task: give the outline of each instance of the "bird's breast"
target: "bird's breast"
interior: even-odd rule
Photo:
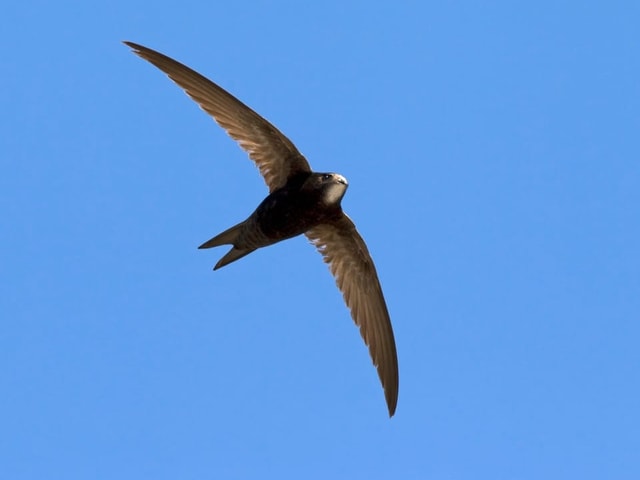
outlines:
[[[325,221],[331,213],[316,195],[312,195],[299,191],[276,191],[267,197],[259,206],[254,213],[258,224],[263,233],[271,239],[277,241],[296,236]]]

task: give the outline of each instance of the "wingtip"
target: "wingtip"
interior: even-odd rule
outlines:
[[[393,417],[396,411],[397,404],[398,398],[398,385],[396,381],[395,385],[395,389],[391,389],[385,388],[385,398],[388,409],[389,414],[389,418]]]
[[[389,418],[391,418],[395,415],[396,409],[396,403],[394,402],[392,403],[388,403],[387,406],[388,406]]]
[[[121,42],[127,46],[127,47],[131,48],[134,53],[139,54],[145,47],[142,46],[134,42],[124,40]]]

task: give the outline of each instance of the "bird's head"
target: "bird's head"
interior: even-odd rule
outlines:
[[[306,181],[302,189],[308,189],[318,193],[322,202],[323,203],[328,206],[333,205],[339,205],[346,192],[348,186],[348,182],[342,175],[335,173],[313,173]]]

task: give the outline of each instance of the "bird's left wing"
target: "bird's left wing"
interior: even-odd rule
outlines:
[[[250,108],[210,80],[186,66],[169,57],[149,48],[130,42],[124,42],[139,56],[148,61],[164,72],[190,96],[205,111],[213,117],[220,126],[224,128],[231,137],[235,139],[257,165],[271,192],[285,185],[288,179],[301,172],[311,172],[310,167],[306,159],[297,149],[293,143],[274,126]]]
[[[369,350],[383,387],[390,416],[394,414],[397,402],[399,381],[397,355],[394,336],[389,315],[373,261],[363,240],[347,215],[343,214],[331,223],[322,224],[311,229],[305,234],[317,248],[328,264],[354,320]]]

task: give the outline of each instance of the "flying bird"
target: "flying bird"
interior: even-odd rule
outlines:
[[[124,42],[139,56],[157,67],[179,86],[233,138],[248,154],[258,167],[269,189],[269,194],[248,218],[202,244],[199,248],[209,248],[224,245],[233,246],[215,265],[214,271],[247,255],[257,249],[303,234],[314,244],[329,267],[369,351],[383,387],[390,418],[396,411],[399,380],[396,347],[389,314],[374,264],[365,243],[352,221],[342,210],[341,203],[348,186],[347,179],[336,173],[320,173],[312,171],[308,162],[291,141],[274,126],[225,90],[190,68],[152,49],[130,42]]]

